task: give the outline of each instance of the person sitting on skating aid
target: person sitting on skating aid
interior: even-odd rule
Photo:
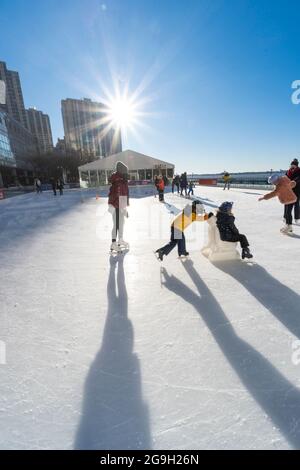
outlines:
[[[245,235],[239,233],[239,231],[235,225],[235,218],[232,212],[233,202],[226,201],[221,204],[217,212],[216,217],[217,221],[216,222],[220,235],[221,241],[232,242],[240,242],[242,250],[242,259],[247,258],[254,258],[249,249],[249,244],[247,239]]]
[[[296,181],[291,180],[286,176],[282,176],[279,174],[273,173],[268,179],[269,184],[275,185],[275,190],[264,195],[263,197],[259,198],[259,201],[266,200],[270,199],[277,196],[280,202],[285,205],[285,218],[286,224],[281,230],[282,233],[289,233],[293,231],[292,226],[292,210],[294,205],[297,200],[297,197],[293,189],[296,185]]]
[[[195,200],[192,204],[187,205],[184,209],[173,221],[171,227],[171,237],[170,242],[163,247],[156,250],[159,260],[162,261],[164,255],[168,255],[173,249],[177,244],[178,250],[178,256],[188,256],[189,254],[186,250],[186,244],[185,240],[184,231],[190,224],[196,221],[203,221],[208,219],[208,214],[206,214],[202,205],[199,201]]]

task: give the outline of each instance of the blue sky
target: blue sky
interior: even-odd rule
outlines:
[[[300,3],[292,0],[186,0],[179,2],[171,0],[1,0],[0,7],[1,26],[0,59],[7,62],[8,67],[20,73],[26,107],[34,106],[50,115],[54,140],[63,136],[60,100],[67,97],[101,99],[105,88],[113,91],[116,81],[122,86],[128,85],[133,93],[137,88],[144,103],[145,115],[135,134],[129,131],[122,148],[128,148],[174,162],[178,171],[201,172],[277,169],[287,167],[291,159],[300,155],[300,107],[291,102],[292,82],[300,78],[299,33]]]

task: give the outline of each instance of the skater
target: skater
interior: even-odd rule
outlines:
[[[161,175],[159,178],[158,188],[159,196],[159,200],[160,202],[164,202],[164,196],[165,182],[163,177]]]
[[[235,225],[235,218],[232,212],[233,202],[226,201],[222,203],[218,209],[216,216],[217,221],[216,222],[220,235],[221,241],[232,242],[240,242],[242,250],[242,259],[247,258],[251,259],[253,256],[250,251],[248,241],[245,235],[239,233],[238,229]]]
[[[194,195],[194,193],[193,189],[195,186],[191,180],[189,183],[188,196],[190,196],[190,194]]]
[[[281,176],[280,174],[274,173],[268,179],[269,184],[275,185],[275,190],[258,199],[260,200],[258,201],[267,200],[277,196],[280,202],[285,205],[285,210],[284,215],[285,221],[285,225],[281,230],[282,233],[289,233],[293,232],[292,225],[292,210],[294,205],[297,200],[297,196],[293,190],[296,186],[296,181],[292,181],[286,176]]]
[[[298,224],[300,223],[300,206],[299,202],[300,196],[300,172],[299,163],[298,159],[294,159],[291,163],[290,165],[290,169],[286,172],[286,176],[291,180],[296,182],[296,186],[293,190],[297,198],[297,200],[294,204],[294,215],[295,223]],[[285,218],[285,213],[284,216]]]
[[[224,187],[223,190],[227,189],[226,188],[226,186],[229,191],[230,187],[230,183],[231,177],[229,173],[228,172],[224,172],[223,179],[224,183]]]
[[[184,209],[174,220],[171,225],[171,235],[170,242],[161,248],[156,251],[159,261],[163,261],[163,256],[167,256],[174,248],[177,244],[178,250],[178,256],[188,256],[189,254],[186,250],[186,244],[185,240],[184,231],[190,224],[196,221],[203,221],[208,219],[208,214],[206,214],[202,205],[199,200],[195,200],[192,204],[187,205]]]
[[[41,182],[39,178],[36,178],[34,183],[36,191],[37,194],[41,194],[42,192],[42,186]]]
[[[154,181],[155,189],[156,187],[155,197],[156,199],[156,191],[158,194],[159,190],[159,180],[160,182],[159,177],[160,176],[156,175]]]
[[[54,178],[51,178],[50,183],[51,181],[51,185],[53,192],[54,196],[55,196],[57,195],[56,190],[56,183]]]
[[[175,176],[172,180],[172,195],[174,193],[175,181]]]
[[[180,195],[183,196],[183,191],[185,191],[185,196],[187,196],[187,175],[185,171],[181,176],[180,179],[180,186],[181,190]]]
[[[174,178],[174,183],[177,189],[177,192],[179,195],[180,191],[180,180],[179,175],[176,175]]]
[[[129,245],[123,238],[125,216],[128,216],[127,207],[129,204],[128,173],[128,169],[126,165],[119,161],[116,165],[116,171],[109,180],[111,184],[108,201],[109,207],[109,211],[112,214],[113,222],[111,251],[119,251],[123,248],[127,249]]]
[[[58,179],[57,184],[57,189],[59,190],[60,194],[61,197],[63,195],[64,183],[62,179],[60,179],[62,178]]]

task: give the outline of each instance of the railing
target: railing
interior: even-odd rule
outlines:
[[[274,186],[264,183],[239,183],[235,183],[233,182],[229,184],[231,188],[250,189],[271,190],[275,187]],[[217,187],[224,187],[225,182],[218,182],[217,185]]]

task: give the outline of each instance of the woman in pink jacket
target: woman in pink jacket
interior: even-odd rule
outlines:
[[[282,233],[289,233],[293,231],[292,226],[292,210],[293,206],[297,199],[297,197],[294,192],[293,189],[296,185],[295,181],[291,181],[287,176],[283,176],[276,174],[271,175],[268,180],[269,184],[275,185],[275,190],[258,199],[259,201],[263,200],[267,200],[277,196],[280,202],[285,205],[285,216],[286,224],[281,230]]]

